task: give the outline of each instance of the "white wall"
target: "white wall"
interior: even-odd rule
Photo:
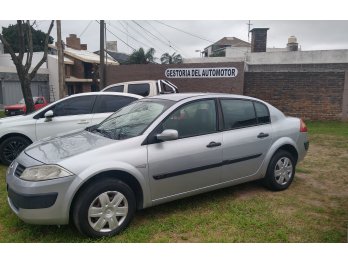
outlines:
[[[0,54],[0,67],[15,67],[15,66],[10,55],[11,54]],[[43,52],[34,52],[33,54],[32,63],[32,67],[35,67],[42,58],[43,56]],[[39,68],[47,68],[47,64],[46,63],[42,63],[44,64]],[[25,64],[26,60],[26,54],[24,54],[23,60],[23,64]]]
[[[228,47],[225,49],[226,53],[225,56],[228,57],[243,57],[246,53],[251,51],[251,48],[249,47]]]
[[[280,52],[246,53],[246,62],[250,64],[309,64],[332,63],[348,63],[348,49],[344,50],[329,50],[307,51],[296,51]]]
[[[249,64],[253,65],[260,64],[314,64],[337,63],[348,63],[348,49],[343,50],[329,50],[307,51],[287,51],[273,52],[251,53],[246,53],[238,58],[237,56],[231,57],[211,57],[197,58],[183,59],[183,63],[188,63],[229,62],[239,62],[244,61]]]

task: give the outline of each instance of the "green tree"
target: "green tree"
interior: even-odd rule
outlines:
[[[175,52],[171,55],[168,53],[164,53],[161,57],[160,59],[162,64],[179,64],[183,62],[182,60],[182,56],[180,54],[176,54]]]
[[[38,70],[42,65],[46,61],[47,57],[49,38],[52,29],[54,24],[54,20],[51,21],[48,31],[45,35],[43,43],[43,51],[44,53],[42,58],[32,69],[32,61],[34,49],[32,30],[29,20],[25,21],[17,20],[17,40],[19,48],[17,54],[11,42],[7,38],[7,37],[0,33],[0,39],[4,46],[8,51],[16,68],[17,72],[21,85],[22,94],[25,101],[27,114],[34,111],[34,105],[32,96],[31,87],[30,89],[32,79],[36,76]]]
[[[146,53],[145,52],[143,48],[139,48],[139,50],[135,50],[130,56],[128,60],[128,64],[144,64],[155,63],[155,59],[157,59],[154,57],[155,51],[155,49],[150,47]]]
[[[11,46],[13,50],[15,53],[19,53],[21,48],[19,40],[19,31],[18,24],[14,24],[16,25],[10,25],[7,27],[2,27],[2,34],[3,36]],[[33,52],[37,52],[44,51],[45,45],[44,47],[45,42],[46,34],[40,30],[36,30],[31,26],[32,43],[33,47]],[[53,37],[49,36],[48,42],[49,44],[53,43]],[[25,51],[29,51],[28,44],[28,42],[25,42]],[[5,46],[4,51],[5,53],[9,53],[9,49]]]

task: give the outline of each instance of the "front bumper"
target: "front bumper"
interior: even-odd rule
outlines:
[[[27,223],[36,224],[69,224],[69,216],[70,200],[67,200],[68,192],[71,185],[77,176],[72,176],[61,178],[44,181],[34,182],[22,180],[14,174],[16,168],[19,163],[14,163],[13,167],[9,169],[8,173],[6,177],[8,196],[8,203],[14,213],[22,220]]]
[[[5,114],[6,116],[10,116],[23,115],[25,112],[21,110],[9,110],[5,109]]]

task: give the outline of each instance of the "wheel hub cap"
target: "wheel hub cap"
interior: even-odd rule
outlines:
[[[278,184],[283,185],[287,184],[291,178],[293,173],[293,168],[292,163],[290,159],[286,157],[283,157],[279,159],[275,166],[275,170],[274,171],[275,175],[275,179]]]
[[[108,191],[101,194],[94,199],[91,204],[88,210],[88,221],[90,225],[95,231],[102,232],[109,232],[115,229],[121,225],[127,217],[128,211],[128,202],[125,196],[121,193],[117,191]]]

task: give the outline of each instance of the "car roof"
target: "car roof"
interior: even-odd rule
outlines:
[[[207,98],[212,97],[212,98],[215,97],[243,99],[248,99],[257,100],[261,101],[259,99],[247,96],[241,95],[232,94],[222,93],[202,93],[198,92],[196,93],[181,93],[158,95],[150,97],[147,98],[151,98],[164,99],[171,100],[177,102],[185,99],[198,97],[202,98],[207,97]]]
[[[143,98],[142,96],[134,94],[118,92],[110,92],[104,91],[106,92],[87,92],[83,93],[75,94],[68,96],[67,96],[63,98],[74,97],[84,96],[93,95],[109,95],[120,96],[131,97],[140,99]]]

